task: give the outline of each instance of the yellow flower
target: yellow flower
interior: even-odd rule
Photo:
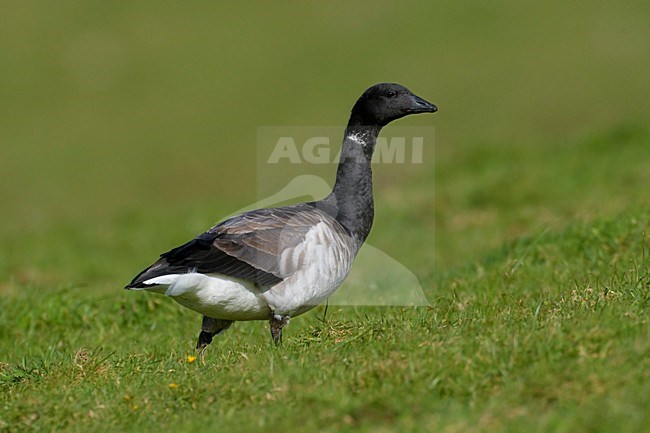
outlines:
[[[170,389],[174,389],[178,388],[179,385],[175,383],[169,383],[168,386]]]
[[[188,355],[187,357],[187,361],[188,363],[192,363],[196,361],[197,359],[197,357],[196,356]]]

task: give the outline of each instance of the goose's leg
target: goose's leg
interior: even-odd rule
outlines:
[[[196,349],[198,353],[203,353],[206,347],[211,343],[214,336],[219,334],[227,329],[232,325],[233,321],[229,320],[217,319],[206,316],[203,316],[202,326],[202,330],[198,338]]]
[[[273,340],[276,345],[280,345],[282,342],[282,328],[288,324],[291,316],[286,316],[274,314],[270,320],[270,329]]]

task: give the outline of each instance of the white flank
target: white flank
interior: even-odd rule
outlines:
[[[288,248],[280,255],[280,269],[297,269],[297,271],[280,283],[266,291],[262,295],[275,313],[283,315],[296,316],[313,308],[327,299],[341,284],[349,273],[354,256],[348,247],[341,233],[336,232],[328,223],[322,222],[312,228],[306,235],[305,240],[294,248]]]

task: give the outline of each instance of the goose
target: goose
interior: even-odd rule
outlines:
[[[186,243],[162,254],[158,260],[135,276],[125,289],[147,291],[167,295],[183,306],[202,314],[203,318],[196,349],[202,353],[215,337],[230,327],[234,321],[269,320],[272,341],[278,346],[282,341],[282,331],[292,317],[300,315],[325,302],[347,277],[356,256],[371,230],[374,214],[371,161],[377,138],[382,128],[392,121],[411,114],[436,112],[438,108],[401,85],[393,83],[381,83],[368,88],[354,104],[345,130],[335,183],[330,194],[320,200],[281,207],[252,210],[225,220]]]

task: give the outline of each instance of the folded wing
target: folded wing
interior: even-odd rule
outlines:
[[[196,272],[206,274],[220,274],[252,281],[262,288],[270,287],[280,282],[297,271],[300,263],[296,262],[293,266],[280,265],[280,257],[285,250],[294,248],[304,240],[307,232],[322,221],[338,224],[332,217],[310,202],[292,206],[256,210],[228,219],[183,245],[164,253],[156,262],[136,276],[126,288],[141,288],[150,286],[147,281],[163,275]]]

